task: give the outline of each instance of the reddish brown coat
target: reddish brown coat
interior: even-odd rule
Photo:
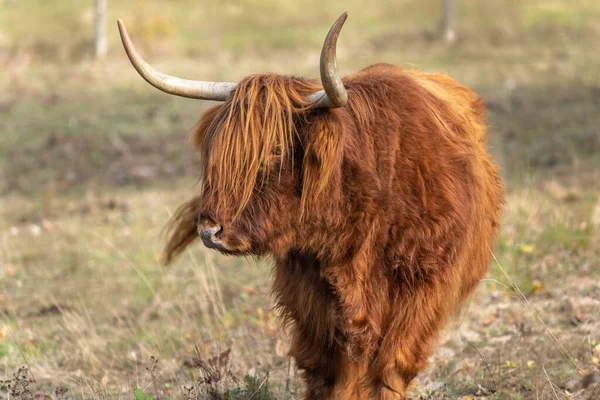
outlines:
[[[319,89],[312,81],[275,75],[255,75],[242,80],[231,100],[204,113],[193,140],[203,158],[203,193],[182,206],[171,223],[167,253],[169,260],[197,237],[196,224],[218,223],[223,226],[224,253],[267,255],[274,259],[274,293],[283,317],[292,330],[292,354],[303,371],[307,387],[306,399],[404,399],[409,382],[426,366],[429,351],[452,311],[471,293],[488,269],[494,238],[497,233],[503,194],[502,182],[486,150],[486,127],[483,101],[474,92],[447,77],[379,63],[344,79],[349,97],[348,105],[337,109],[311,110],[305,96]]]

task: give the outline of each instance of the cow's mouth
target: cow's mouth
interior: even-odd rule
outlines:
[[[208,239],[204,237],[201,237],[204,245],[208,248],[217,250],[222,251],[226,251],[227,249],[226,248],[221,241]]]
[[[216,250],[225,255],[246,255],[251,254],[251,247],[248,242],[248,241],[241,238],[233,237],[226,237],[224,229],[221,225],[215,224],[209,227],[199,224],[197,227],[198,233],[205,247]]]

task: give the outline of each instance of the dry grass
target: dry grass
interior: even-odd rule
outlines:
[[[70,0],[42,2],[0,2],[0,54],[5,63],[0,85],[0,397],[26,397],[41,392],[53,398],[131,398],[133,394],[180,399],[214,397],[241,399],[297,398],[303,389],[296,372],[285,356],[285,336],[278,328],[269,293],[269,266],[250,259],[226,258],[196,246],[169,269],[160,265],[161,230],[174,207],[197,190],[196,161],[185,138],[206,103],[168,97],[146,86],[130,67],[116,44],[116,30],[111,31],[112,52],[106,63],[91,63],[85,51],[88,7]],[[356,0],[344,3],[351,16],[340,40],[339,63],[345,73],[380,60],[449,73],[484,94],[490,111],[492,153],[501,161],[509,190],[502,231],[495,254],[498,261],[464,311],[457,317],[432,358],[431,368],[416,383],[412,398],[561,399],[597,399],[600,389],[592,383],[600,364],[600,263],[600,223],[593,219],[600,209],[598,52],[593,52],[600,29],[598,2],[583,0],[576,7],[565,0],[522,2],[465,2],[460,14],[460,41],[450,48],[437,40],[438,2],[376,2],[366,9]],[[190,1],[152,3],[136,17],[139,1],[111,1],[111,18],[118,14],[130,22],[133,37],[151,61],[165,71],[191,77],[234,80],[251,72],[270,71],[315,76],[318,70],[318,50],[325,30],[341,10],[337,3],[313,16],[303,10],[320,8],[320,3],[250,2],[223,3],[210,0],[201,7]],[[30,28],[46,20],[47,30]],[[567,395],[563,385],[578,393]]]
[[[268,265],[255,265],[252,261],[221,257],[198,246],[170,269],[163,268],[157,261],[160,251],[159,231],[169,212],[190,190],[157,187],[143,190],[114,189],[107,195],[89,194],[82,199],[54,197],[50,204],[39,205],[29,196],[7,195],[2,228],[3,277],[0,284],[2,322],[9,328],[0,345],[6,375],[26,361],[41,388],[48,391],[63,384],[88,396],[117,397],[131,395],[134,388],[179,398],[184,396],[181,387],[198,381],[201,376],[197,361],[231,349],[224,386],[236,386],[228,371],[237,377],[269,372],[270,388],[282,396],[288,375],[288,359],[277,356],[278,332],[269,297]],[[548,238],[558,221],[580,233],[587,214],[573,213],[573,203],[556,200],[541,191],[526,189],[510,193],[498,255],[503,270],[496,266],[433,356],[432,369],[419,381],[416,391],[422,394],[431,386],[444,395],[483,394],[495,387],[495,398],[532,398],[534,392],[542,395],[550,390],[543,369],[559,387],[582,370],[591,371],[597,368],[600,294],[597,263],[600,255],[600,245],[596,236],[564,242],[561,235]],[[151,375],[147,370],[153,356],[159,359]],[[565,348],[564,352],[548,334],[546,326]],[[290,392],[296,392],[301,384],[293,377]],[[581,198],[577,204],[592,211]],[[517,388],[523,397],[510,397]],[[525,295],[515,295],[516,285]],[[540,323],[537,312],[546,325]]]

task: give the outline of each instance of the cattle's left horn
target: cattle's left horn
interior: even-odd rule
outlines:
[[[146,62],[142,58],[136,50],[126,30],[122,21],[117,21],[121,37],[126,53],[134,67],[138,72],[148,83],[165,92],[171,94],[191,98],[220,101],[226,101],[231,93],[236,88],[237,84],[228,82],[210,82],[190,80],[183,79],[167,75],[155,70]]]
[[[348,12],[344,12],[335,22],[328,33],[323,45],[320,62],[320,68],[321,80],[324,90],[311,95],[312,100],[317,101],[316,107],[323,108],[335,108],[344,106],[347,102],[348,98],[347,92],[337,71],[336,50],[337,39],[342,27],[348,16]]]

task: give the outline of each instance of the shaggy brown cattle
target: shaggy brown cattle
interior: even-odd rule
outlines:
[[[120,22],[121,35],[131,62],[147,81],[170,94],[224,101],[204,113],[192,139],[202,158],[202,191],[180,208],[172,220],[166,253],[169,260],[200,236],[206,246],[226,254],[268,256],[274,260],[274,293],[277,304],[292,333],[291,354],[303,372],[307,388],[305,399],[403,399],[410,381],[426,366],[429,350],[452,311],[472,292],[488,268],[503,198],[502,182],[486,150],[486,129],[483,100],[472,91],[444,75],[405,70],[397,66],[378,64],[340,80],[335,67],[335,44],[346,14],[336,21],[325,41],[321,61],[321,83],[301,78],[271,74],[250,75],[238,83],[215,83],[183,80],[161,74],[150,67],[137,54]]]

